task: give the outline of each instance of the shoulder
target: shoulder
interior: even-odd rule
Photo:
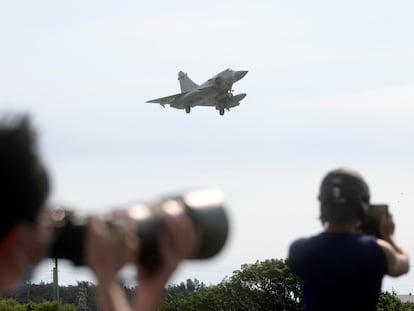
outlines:
[[[299,238],[293,241],[289,246],[288,259],[289,266],[294,270],[297,270],[294,268],[301,266],[304,261],[306,261],[306,259],[309,255],[309,254],[314,248],[315,240],[316,240],[318,236],[314,236],[310,237],[305,237]]]
[[[303,253],[308,251],[309,250],[314,250],[319,249],[321,245],[323,245],[328,241],[329,243],[329,238],[326,237],[330,236],[325,232],[321,232],[321,233],[312,236],[306,237],[302,237],[295,240],[291,243],[289,250],[290,253],[294,253],[296,252]]]
[[[364,262],[369,264],[370,270],[382,275],[387,274],[388,269],[388,259],[380,244],[377,238],[371,235],[358,234],[355,236],[356,242],[353,244],[352,253],[357,258],[358,262]]]
[[[369,246],[373,247],[377,249],[381,249],[380,248],[377,242],[378,239],[375,236],[362,234],[356,234],[355,236],[358,244],[362,245],[363,246]]]
[[[355,249],[361,256],[367,258],[365,259],[374,261],[379,267],[386,266],[386,257],[383,250],[381,246],[378,242],[378,240],[375,236],[362,234],[358,234],[356,238],[356,243],[357,245]]]
[[[289,247],[288,254],[288,260],[287,262],[289,267],[294,273],[298,273],[300,269],[303,256],[303,250],[304,248],[307,244],[308,238],[299,238],[292,242]]]
[[[290,245],[290,249],[295,249],[302,246],[307,244],[310,238],[309,238],[301,237],[303,238],[299,238],[293,241]]]
[[[301,252],[305,249],[309,248],[310,244],[311,245],[314,238],[315,237],[303,237],[295,240],[290,244],[289,251],[289,258],[291,255],[295,255],[299,252]]]

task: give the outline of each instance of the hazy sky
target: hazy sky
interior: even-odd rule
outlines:
[[[288,245],[296,238],[319,232],[317,192],[320,180],[328,170],[343,166],[355,168],[363,174],[371,187],[372,201],[389,203],[397,225],[397,238],[414,255],[412,219],[414,215],[414,127],[414,43],[412,39],[414,3],[410,1],[239,1],[146,1],[4,1],[0,2],[0,111],[30,112],[41,136],[40,145],[54,182],[52,201],[71,202],[83,213],[129,202],[155,200],[160,196],[206,186],[218,187],[224,191],[231,223],[231,234],[225,249],[213,260],[184,264],[173,278],[173,283],[194,277],[206,283],[217,283],[244,264],[271,258],[286,258]],[[150,99],[178,93],[177,72],[185,71],[198,84],[227,68],[250,71],[244,78],[234,85],[235,93],[248,93],[240,105],[221,117],[214,108],[196,107],[191,113],[144,102]],[[405,294],[414,289],[414,271],[398,279],[385,278],[383,288]],[[75,271],[67,264],[61,264],[60,278],[63,283],[74,283],[90,276],[83,270]],[[49,260],[38,269],[35,280],[52,281]]]

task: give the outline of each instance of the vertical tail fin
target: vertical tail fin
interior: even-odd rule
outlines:
[[[193,89],[197,87],[198,85],[191,80],[187,75],[187,74],[182,71],[179,71],[178,75],[178,79],[180,82],[181,93],[186,92]]]

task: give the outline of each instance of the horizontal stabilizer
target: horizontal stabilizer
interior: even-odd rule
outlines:
[[[246,96],[248,94],[242,93],[235,95],[230,99],[233,101],[239,101],[243,100]]]

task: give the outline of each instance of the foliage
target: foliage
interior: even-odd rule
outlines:
[[[296,278],[289,269],[285,260],[279,260],[273,259],[260,262],[258,261],[254,264],[248,264],[242,265],[242,269],[233,273],[231,278],[223,283],[225,289],[233,295],[238,301],[240,306],[252,310],[300,310],[300,289]]]
[[[300,290],[296,278],[288,268],[285,260],[280,260],[272,259],[260,262],[258,261],[254,264],[246,264],[241,266],[241,270],[234,271],[232,276],[223,280],[222,282],[216,285],[194,291],[186,297],[183,296],[169,297],[163,303],[161,310],[212,310],[287,310],[300,310]]]
[[[58,302],[54,301],[46,301],[39,303],[35,303],[19,304],[16,300],[12,299],[4,299],[0,301],[0,311],[77,311],[76,307],[72,305],[66,304],[62,304]]]
[[[183,282],[177,285],[169,285],[167,288],[167,295],[171,297],[174,297],[179,295],[186,296],[190,293],[205,288],[206,286],[202,281],[201,283],[198,279],[190,280],[192,279],[187,279],[185,283]]]
[[[232,310],[229,305],[229,301],[226,300],[226,295],[223,295],[223,291],[221,291],[219,285],[207,287],[190,293],[188,296],[179,295],[174,297],[167,297],[163,302],[161,308],[162,311],[179,310],[184,310],[182,311],[191,310],[216,311],[223,310]]]
[[[189,311],[194,310],[212,311],[267,310],[278,310],[295,311],[301,309],[301,299],[299,285],[296,278],[289,270],[285,260],[272,259],[250,264],[243,264],[240,269],[233,272],[231,276],[222,280],[219,284],[208,286],[196,279],[189,279],[176,285],[171,285],[166,288],[166,297],[161,306],[160,310],[164,311],[177,310]],[[95,285],[88,282],[80,282],[76,285],[64,286],[59,287],[60,302],[53,301],[53,284],[42,283],[38,284],[28,284],[13,294],[3,295],[0,301],[0,311],[72,311],[79,310],[94,311],[98,310],[95,299]],[[414,303],[402,303],[395,293],[384,292],[380,295],[377,308],[378,311],[414,311]],[[135,288],[124,287],[128,297],[132,297]]]
[[[380,294],[379,300],[377,306],[377,311],[414,311],[414,304],[412,303],[403,303],[397,296],[395,292],[389,293],[391,292],[384,292]]]
[[[62,305],[70,304],[74,306],[78,307],[83,303],[86,307],[82,309],[89,311],[92,311],[97,309],[96,303],[94,295],[95,287],[92,283],[86,282],[78,282],[78,285],[59,286],[59,300]],[[40,284],[31,284],[29,283],[12,293],[1,296],[4,298],[10,298],[21,304],[34,305],[44,302],[50,302],[54,300],[53,295],[53,284],[41,282]],[[56,305],[51,304],[50,310],[63,310],[62,308],[56,309]],[[46,307],[45,303],[42,307]]]

